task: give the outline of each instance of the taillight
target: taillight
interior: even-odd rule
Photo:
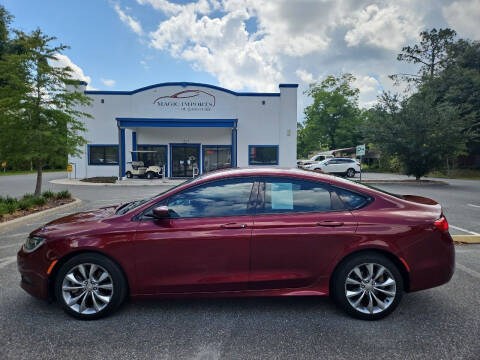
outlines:
[[[357,166],[360,166],[360,163],[357,163]]]
[[[443,215],[442,217],[437,220],[434,222],[434,226],[440,230],[446,232],[449,230],[449,226],[447,220]]]

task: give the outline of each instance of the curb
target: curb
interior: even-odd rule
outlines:
[[[115,187],[122,186],[126,187],[129,186],[174,186],[186,180],[173,180],[175,181],[170,180],[166,181],[158,180],[144,180],[133,183],[129,182],[125,183],[123,182],[129,180],[123,180],[117,183],[97,183],[83,182],[79,180],[61,179],[56,179],[48,181],[50,182],[48,183],[60,185],[81,186],[111,186]]]
[[[0,232],[12,229],[34,219],[37,219],[42,217],[60,212],[64,210],[74,208],[79,206],[83,201],[77,198],[74,198],[74,201],[63,205],[41,211],[21,217],[11,220],[6,222],[0,223]]]
[[[453,240],[457,243],[468,244],[480,244],[480,235],[452,235]]]
[[[409,180],[362,180],[362,182],[358,181],[359,180],[354,180],[354,182],[361,184],[385,184],[406,185],[413,185],[417,186],[418,185],[422,186],[437,185],[450,185],[447,183],[448,182],[435,180],[421,181],[418,182]]]

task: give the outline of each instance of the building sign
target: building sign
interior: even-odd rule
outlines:
[[[196,89],[192,90],[184,90],[170,95],[157,97],[152,103],[164,109],[166,109],[189,112],[194,111],[196,112],[201,111],[209,112],[216,106],[216,100],[215,96],[205,91]]]

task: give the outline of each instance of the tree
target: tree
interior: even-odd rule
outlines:
[[[401,79],[409,81],[420,82],[427,78],[431,79],[443,69],[444,69],[448,62],[448,49],[454,42],[456,36],[456,32],[450,28],[436,30],[435,28],[429,31],[427,30],[420,33],[420,43],[413,46],[406,46],[402,48],[402,52],[397,56],[397,60],[421,65],[417,74],[399,74],[393,75],[390,77],[397,81]]]
[[[435,104],[435,97],[429,90],[424,89],[410,97],[401,99],[398,95],[392,95],[388,93],[383,94],[374,110],[370,112],[368,131],[367,135],[371,141],[378,145],[383,153],[398,157],[404,166],[406,174],[415,176],[417,180],[440,165],[448,154],[457,154],[465,148],[465,138],[461,133],[462,123],[455,108],[448,106]]]
[[[351,85],[355,79],[352,74],[344,74],[338,77],[331,75],[329,76],[319,84],[315,83],[310,85],[310,88],[304,93],[313,98],[313,103],[305,108],[305,124],[303,128],[300,132],[299,142],[300,153],[304,155],[323,147],[333,149],[340,147],[349,147],[357,145],[361,136],[360,125],[361,120],[360,111],[358,108],[358,98],[359,90]]]
[[[11,23],[13,18],[11,14],[1,5],[0,6],[0,59],[8,52],[9,42],[9,26]]]
[[[67,47],[61,44],[56,46],[51,44],[57,38],[47,36],[38,29],[28,35],[19,31],[15,32],[16,36],[14,40],[24,51],[20,53],[6,54],[0,61],[0,121],[0,144],[2,152],[6,159],[16,160],[20,159],[32,162],[37,170],[37,178],[35,190],[36,196],[41,193],[43,167],[49,161],[63,157],[67,154],[74,155],[81,153],[79,146],[84,145],[86,141],[81,134],[85,129],[80,117],[90,117],[89,114],[77,110],[78,106],[88,105],[90,101],[85,95],[68,89],[80,85],[80,81],[72,79],[72,70],[68,67],[54,67],[50,65],[49,61],[55,60],[57,54],[61,54]]]
[[[458,111],[459,116],[463,123],[462,133],[470,140],[470,150],[479,149],[480,135],[480,42],[460,39],[449,48],[448,64],[439,76],[425,84],[436,96],[436,103],[455,107]]]

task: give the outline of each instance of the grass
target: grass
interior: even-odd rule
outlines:
[[[4,172],[3,169],[0,169],[0,176],[22,175],[31,174],[35,174],[38,172],[35,170],[32,171],[28,170],[8,170]],[[63,169],[46,169],[48,170],[43,170],[44,173],[57,172],[64,172],[67,170]]]
[[[116,183],[117,177],[93,177],[89,178],[81,179],[80,181],[84,182],[99,183]]]
[[[0,217],[6,214],[12,214],[18,210],[28,210],[36,206],[40,207],[50,202],[57,200],[70,199],[72,195],[66,190],[55,193],[51,191],[46,191],[40,196],[35,196],[32,194],[26,194],[19,199],[7,196],[8,197],[0,197]]]
[[[445,172],[436,171],[432,172],[427,175],[428,177],[447,178],[461,179],[472,180],[480,180],[480,169],[452,169],[454,170],[450,170],[449,175]]]

